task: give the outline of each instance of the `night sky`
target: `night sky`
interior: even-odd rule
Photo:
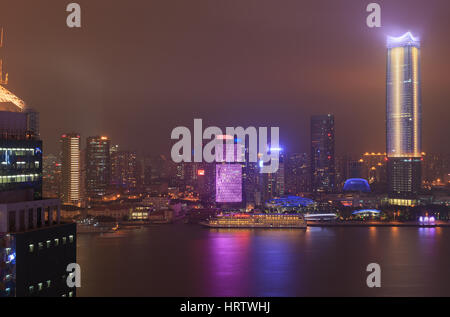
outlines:
[[[144,151],[154,154],[171,151],[170,131],[176,126],[186,125],[193,130],[193,118],[203,118],[205,125],[228,126],[280,126],[281,143],[289,151],[309,151],[309,119],[312,114],[333,113],[336,119],[336,150],[338,154],[385,151],[385,109],[386,35],[400,36],[408,30],[421,38],[423,129],[423,149],[428,152],[449,152],[450,76],[450,0],[391,0],[387,1],[335,0],[121,0],[0,0],[0,24],[6,31],[5,46],[0,52],[10,79],[8,88],[41,113],[41,133],[47,153],[59,151],[58,139],[62,133],[74,131],[81,133],[83,140],[90,135],[106,135],[125,149]],[[77,1],[82,7],[82,29],[69,29],[66,25],[66,4]],[[370,29],[366,25],[366,5],[377,1],[382,7],[382,27]]]

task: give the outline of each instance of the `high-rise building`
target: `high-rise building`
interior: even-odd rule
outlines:
[[[106,137],[95,136],[87,138],[86,153],[86,195],[90,198],[100,198],[105,195],[110,184],[111,173],[110,150],[110,140]]]
[[[23,112],[0,112],[0,161],[0,228],[0,296],[75,296],[76,290],[68,287],[66,283],[67,274],[66,269],[68,264],[76,262],[76,223],[64,224],[60,222],[60,199],[42,199],[42,143],[37,136],[27,133],[27,114]]]
[[[242,163],[243,190],[243,198],[245,205],[247,209],[251,209],[257,206],[261,205],[261,189],[259,185],[258,181],[260,177],[260,170],[258,162],[251,162],[247,159],[246,161]],[[247,153],[249,148],[246,148]]]
[[[16,112],[0,111],[0,190],[0,200],[6,201],[19,199],[16,196],[22,193],[24,198],[32,195],[31,199],[42,199],[42,141],[26,132],[27,122],[26,118],[26,113],[20,112]]]
[[[421,94],[420,71],[420,41],[407,31],[402,37],[387,37],[387,54],[386,111],[386,134],[388,182],[388,187],[391,197],[402,198],[410,198],[418,194],[421,186]]]
[[[64,204],[80,206],[81,202],[81,173],[80,150],[80,135],[76,133],[68,133],[61,136],[62,166],[61,165],[62,175],[62,200]]]
[[[25,113],[27,114],[27,132],[32,134],[36,136],[40,136],[39,123],[39,113],[35,110],[27,106],[25,109]]]
[[[279,169],[274,173],[260,173],[262,198],[263,202],[264,203],[273,198],[277,197],[281,197],[285,195],[285,156],[281,148],[271,148],[270,150],[271,152],[275,151],[278,152],[278,163]],[[264,164],[263,162],[259,164]]]
[[[61,163],[57,156],[51,154],[43,156],[43,197],[50,198],[61,198],[62,188]]]
[[[286,163],[286,169],[285,173],[286,181],[286,193],[293,195],[298,195],[299,193],[308,192],[310,191],[310,161],[309,156],[305,153],[295,153],[287,156]]]
[[[366,178],[365,176],[364,170],[363,159],[349,159],[347,163],[347,177],[350,178]]]
[[[368,180],[369,184],[376,183],[386,183],[387,180],[386,175],[386,164],[387,159],[386,157],[386,153],[377,152],[379,153],[371,152],[365,152],[361,158],[363,165],[363,178]]]
[[[311,184],[313,192],[317,193],[332,192],[335,190],[335,141],[334,116],[330,114],[326,115],[317,115],[311,117]]]
[[[68,287],[66,282],[67,272],[67,266],[71,263],[76,263],[76,223],[64,224],[60,222],[60,199],[42,199],[42,142],[39,138],[39,124],[37,112],[27,109],[24,102],[1,86],[8,83],[8,76],[3,77],[1,60],[0,58],[0,108],[8,111],[0,111],[0,268],[0,297],[5,296],[49,296],[53,297],[68,296],[75,296],[76,290]],[[1,29],[0,40],[0,48],[3,44],[3,29]]]
[[[221,136],[217,136],[217,138],[224,140],[223,146],[216,148],[216,157],[215,180],[216,190],[215,199],[216,203],[224,203],[243,204],[243,192],[242,161],[244,161],[245,150],[245,146],[237,142],[237,139],[230,135],[223,135]],[[233,143],[227,143],[230,139],[234,139]]]
[[[127,190],[133,190],[137,188],[138,179],[137,162],[137,156],[135,152],[125,151],[113,151],[111,157],[111,183],[114,187]]]
[[[216,164],[216,203],[242,203],[242,168],[240,164]]]
[[[422,171],[423,169],[423,179],[428,185],[435,184],[444,183],[444,181],[448,176],[450,172],[450,154],[441,154],[427,153],[424,157],[423,166]]]

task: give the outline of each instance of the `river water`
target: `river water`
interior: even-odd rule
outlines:
[[[77,259],[82,271],[81,278],[82,287],[77,291],[77,296],[289,296],[450,296],[450,228],[384,227],[336,227],[330,228],[310,227],[306,230],[298,229],[211,229],[195,225],[174,224],[145,227],[141,229],[121,231],[115,234],[78,234]],[[381,288],[369,288],[366,283],[367,275],[366,268],[369,263],[378,263],[381,268]]]

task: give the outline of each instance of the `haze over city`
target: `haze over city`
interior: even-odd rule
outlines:
[[[0,297],[156,297],[143,303],[149,312],[158,306],[169,312],[261,312],[300,311],[299,297],[324,297],[450,296],[448,279],[450,228],[450,184],[449,109],[450,3],[446,0],[386,0],[369,3],[352,0],[133,0],[129,1],[85,0],[69,3],[59,0],[21,1],[0,0]]]
[[[190,1],[159,1],[105,2],[79,1],[83,9],[83,28],[71,30],[65,26],[65,3],[58,1],[15,1],[1,0],[0,20],[6,31],[6,44],[2,51],[5,69],[10,74],[9,89],[41,113],[41,134],[47,153],[58,153],[60,134],[70,131],[81,132],[83,143],[88,135],[106,135],[123,148],[157,154],[170,152],[170,130],[181,125],[192,127],[194,118],[203,118],[205,125],[228,126],[280,126],[281,144],[290,152],[309,152],[309,117],[314,114],[334,113],[336,122],[336,153],[361,154],[365,151],[385,151],[385,90],[386,70],[385,41],[386,35],[398,36],[409,30],[420,37],[422,43],[423,149],[427,152],[449,152],[449,146],[442,146],[442,136],[450,134],[448,101],[450,97],[444,70],[449,68],[450,44],[448,38],[450,2],[443,0],[428,1],[425,7],[422,1],[379,1],[383,8],[381,29],[365,27],[365,3],[354,1],[227,1],[218,3],[204,0]]]

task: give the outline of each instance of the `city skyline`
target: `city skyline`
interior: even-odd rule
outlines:
[[[450,289],[445,270],[450,263],[450,148],[444,137],[450,133],[446,66],[450,66],[450,45],[442,28],[450,25],[448,0],[404,0],[365,4],[352,0],[285,0],[213,1],[209,0],[135,1],[120,3],[81,0],[66,6],[54,0],[38,5],[12,2],[0,13],[0,297],[154,297],[176,296],[175,305],[163,304],[165,310],[206,312],[248,311],[257,303],[259,312],[284,297],[337,296],[343,297],[448,296]],[[200,296],[208,297],[210,304],[200,304]]]
[[[183,8],[188,13],[177,21],[172,18],[162,21],[151,14],[167,12],[168,6],[158,3],[148,13],[154,22],[144,22],[142,30],[132,22],[115,25],[109,20],[94,15],[99,9],[96,4],[86,4],[85,28],[69,31],[54,18],[56,8],[40,8],[52,16],[48,24],[54,27],[50,31],[32,16],[19,26],[8,18],[7,14],[21,8],[21,4],[10,4],[0,15],[5,31],[5,44],[2,50],[5,71],[9,73],[8,88],[41,113],[43,119],[41,135],[48,153],[58,153],[58,137],[67,131],[78,131],[84,138],[91,135],[106,135],[128,150],[167,153],[170,130],[179,125],[189,125],[193,117],[203,118],[208,125],[280,126],[281,141],[292,152],[309,152],[309,116],[332,112],[336,117],[336,154],[385,150],[385,139],[383,135],[385,94],[385,35],[399,36],[409,30],[423,39],[423,103],[429,111],[424,114],[423,124],[424,128],[423,143],[425,152],[449,152],[436,141],[441,134],[448,134],[449,127],[445,125],[447,93],[441,71],[449,61],[445,57],[449,49],[446,43],[439,40],[447,22],[443,13],[449,4],[443,1],[434,1],[435,6],[423,10],[418,1],[408,1],[409,15],[400,14],[404,1],[394,4],[383,1],[383,26],[379,31],[360,26],[366,15],[360,4],[347,2],[341,5],[320,1],[300,7],[292,3],[276,10],[286,19],[273,19],[267,14],[272,8],[269,3],[256,13],[237,13],[234,6],[223,5],[224,15],[212,28],[202,29],[219,12],[200,1]],[[138,46],[133,44],[145,30],[148,40]],[[119,7],[111,3],[112,16],[117,16]],[[316,12],[316,21],[305,16],[306,12]],[[49,51],[59,55],[57,60],[49,60]],[[38,91],[53,91],[51,97],[40,95]],[[128,143],[122,132],[124,128],[131,137]],[[161,30],[168,30],[167,39],[161,36]],[[356,17],[349,22],[346,15],[353,13]],[[111,28],[116,38],[104,33]],[[136,4],[129,9],[138,16]],[[184,44],[188,38],[193,44],[187,48]],[[24,69],[34,69],[33,78]],[[241,4],[242,8],[251,8],[251,4]],[[149,56],[148,63],[143,63],[144,55]],[[148,5],[140,4],[138,9],[145,9]],[[309,32],[306,26],[314,27],[314,32]],[[109,57],[105,55],[106,49],[113,54]],[[241,26],[247,33],[237,32]],[[354,130],[362,131],[355,138]],[[346,35],[334,37],[333,32]],[[197,16],[195,22],[187,18]],[[327,70],[327,77],[319,74]],[[334,48],[327,51],[325,44]],[[181,31],[180,24],[188,26]],[[31,47],[36,54],[30,55]]]

